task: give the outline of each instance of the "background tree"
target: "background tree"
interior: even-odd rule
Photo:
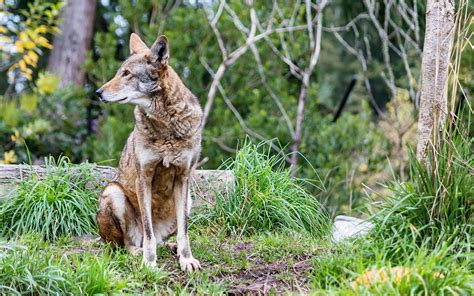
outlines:
[[[67,1],[62,11],[62,23],[60,27],[61,32],[54,37],[53,49],[49,57],[47,69],[61,78],[61,85],[64,86],[71,83],[80,86],[84,85],[85,79],[85,73],[83,66],[86,59],[86,54],[90,47],[93,34],[93,28],[96,9],[96,0],[83,0],[79,1]]]
[[[448,92],[448,77],[451,49],[453,44],[454,32],[454,19],[455,13],[454,6],[454,0],[428,0],[426,14],[426,28],[422,62],[422,73],[421,96],[418,126],[419,134],[417,148],[417,158],[420,160],[426,160],[427,155],[426,151],[427,145],[436,145],[438,134],[442,130],[445,123],[448,110],[447,94]]]

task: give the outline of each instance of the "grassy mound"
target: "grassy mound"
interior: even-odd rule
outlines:
[[[328,214],[316,197],[309,193],[304,187],[301,180],[291,178],[289,169],[285,167],[285,158],[280,155],[271,155],[270,147],[264,143],[256,145],[247,142],[237,154],[235,160],[229,162],[225,165],[227,169],[232,170],[235,177],[235,183],[226,196],[218,196],[214,205],[197,216],[198,221],[205,221],[228,233],[239,235],[247,235],[260,232],[279,230],[288,230],[308,233],[315,237],[319,237],[330,232],[330,220]]]
[[[17,189],[4,201],[0,203],[0,235],[9,238],[13,238],[31,232],[40,233],[44,239],[54,240],[63,235],[75,236],[96,232],[95,216],[97,211],[97,177],[91,172],[94,165],[86,163],[79,165],[72,165],[67,157],[61,157],[56,161],[52,158],[47,159],[46,166],[47,172],[45,176],[41,178],[33,172],[30,177],[20,180]]]

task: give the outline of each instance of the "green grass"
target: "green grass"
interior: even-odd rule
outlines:
[[[0,243],[0,294],[6,293],[11,294],[59,294],[68,293],[93,295],[91,294],[118,292],[126,285],[121,283],[113,266],[109,266],[110,260],[108,245],[101,246],[101,254],[96,253],[100,250],[89,246],[89,250],[78,248],[72,240],[63,238],[63,242],[52,244],[43,240],[39,234],[31,234],[19,238],[15,244]]]
[[[312,261],[313,272],[312,277],[312,288],[316,291],[324,291],[339,295],[470,295],[474,290],[474,277],[469,263],[473,258],[473,254],[459,253],[452,255],[454,247],[447,244],[434,250],[425,247],[419,248],[414,252],[411,250],[396,258],[390,255],[391,243],[371,241],[365,239],[341,246],[323,256],[314,257]],[[388,276],[383,280],[371,276],[371,281],[360,281],[367,272],[374,272],[381,271],[387,272]],[[400,279],[389,273],[391,269],[395,270],[402,268],[407,271]]]
[[[256,274],[264,274],[269,265],[273,272],[271,279],[278,280],[280,292],[290,288],[294,280],[291,275],[294,266],[321,252],[323,243],[296,233],[279,234],[275,233],[261,234],[240,239],[230,238],[210,232],[197,234],[193,231],[191,238],[194,255],[202,261],[203,270],[194,274],[187,274],[180,271],[176,256],[164,248],[158,248],[158,269],[141,268],[141,257],[134,257],[122,250],[113,250],[103,243],[77,241],[71,238],[62,238],[54,242],[43,241],[40,235],[28,235],[18,238],[16,245],[6,248],[0,242],[0,293],[25,294],[49,294],[69,292],[75,294],[105,294],[122,293],[137,294],[176,293],[221,294],[228,290],[245,291],[251,283],[258,283],[257,289],[262,289],[265,282],[263,278],[255,277]],[[309,271],[309,263],[301,269],[301,275]],[[306,288],[301,284],[300,289]]]
[[[394,182],[389,185],[390,194],[381,196],[381,200],[374,205],[379,212],[372,219],[376,226],[376,239],[393,242],[392,256],[398,256],[398,252],[405,246],[416,248],[421,246],[433,249],[446,243],[457,246],[453,250],[460,250],[464,252],[472,252],[472,239],[471,238],[474,220],[474,207],[473,200],[474,184],[473,171],[474,159],[471,149],[474,140],[455,134],[448,139],[444,140],[438,150],[429,154],[429,164],[425,165],[416,160],[413,153],[410,157],[410,170],[409,179],[405,182]]]
[[[210,226],[230,234],[240,236],[269,231],[297,231],[307,233],[315,237],[319,237],[328,234],[331,225],[329,216],[327,212],[315,196],[309,193],[305,188],[309,183],[290,177],[290,172],[282,155],[271,155],[271,149],[267,142],[256,145],[247,142],[237,154],[234,160],[228,161],[223,168],[233,171],[235,179],[235,184],[226,194],[217,196],[215,203],[196,216],[196,223]]]
[[[471,254],[453,256],[448,244],[434,251],[422,247],[416,252],[410,252],[397,259],[389,258],[383,243],[360,240],[347,244],[335,245],[326,240],[316,239],[296,232],[256,234],[238,238],[215,233],[206,229],[201,232],[195,230],[190,233],[194,256],[201,261],[203,269],[191,275],[180,271],[176,256],[165,248],[158,248],[158,269],[141,268],[141,258],[132,256],[122,250],[113,250],[103,243],[78,241],[68,237],[52,242],[42,241],[39,235],[27,235],[18,239],[15,246],[0,249],[0,293],[37,294],[68,293],[89,295],[94,294],[208,294],[273,292],[278,294],[294,291],[305,293],[343,295],[406,295],[412,293],[418,295],[469,295],[473,288],[473,274],[467,263],[473,259]],[[357,278],[367,271],[401,266],[410,270],[408,283],[394,279],[369,285],[352,285]]]
[[[86,163],[79,165],[72,165],[67,157],[62,157],[55,161],[52,157],[46,160],[46,174],[42,179],[34,172],[28,177],[19,180],[17,188],[4,200],[0,201],[0,235],[9,238],[14,238],[20,235],[32,232],[40,233],[46,240],[54,240],[63,235],[70,235],[74,236],[96,232],[96,227],[95,217],[97,210],[98,181],[92,170],[95,165]]]

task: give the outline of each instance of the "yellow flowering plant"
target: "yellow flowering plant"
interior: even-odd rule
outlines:
[[[10,150],[6,152],[4,152],[3,159],[1,160],[0,161],[1,164],[13,164],[17,162],[17,158],[14,150]]]
[[[16,15],[10,12],[7,5],[0,3],[4,21],[0,23],[0,52],[1,68],[6,68],[10,83],[14,82],[15,78],[14,74],[18,72],[22,76],[29,80],[32,80],[33,71],[38,65],[39,57],[43,54],[45,49],[52,49],[52,45],[48,39],[53,35],[59,32],[57,25],[59,20],[59,10],[63,5],[63,1],[53,3],[36,0],[28,5],[28,9],[22,11]],[[21,21],[16,23],[14,22],[15,16],[20,16]]]

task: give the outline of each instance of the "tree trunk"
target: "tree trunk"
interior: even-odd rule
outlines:
[[[454,0],[428,0],[426,10],[426,27],[422,60],[422,82],[418,127],[418,135],[417,156],[418,160],[423,160],[426,164],[427,156],[426,148],[430,144],[434,145],[436,142],[436,137],[443,128],[447,114],[447,90],[449,63],[454,34]]]
[[[61,86],[65,86],[72,83],[72,84],[80,86],[84,85],[85,79],[85,73],[83,69],[83,65],[85,61],[87,49],[89,49],[93,33],[93,28],[96,5],[96,0],[69,0],[62,11],[63,20],[60,28],[61,32],[55,37],[53,43],[54,47],[49,57],[47,69],[61,78]]]

